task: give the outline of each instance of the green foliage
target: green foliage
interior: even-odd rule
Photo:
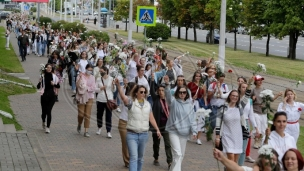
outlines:
[[[59,20],[59,21],[52,23],[51,27],[53,30],[57,30],[58,29],[59,30],[64,28],[64,25],[68,23],[69,22],[67,22],[63,20]]]
[[[30,10],[32,12],[37,12],[37,8],[35,7],[31,7]]]
[[[83,32],[87,30],[84,24],[82,24],[77,22],[69,23],[71,22],[63,24],[63,26],[64,30],[68,31],[75,32],[79,33],[81,29],[82,33]]]
[[[42,26],[43,26],[47,27],[48,23],[52,23],[52,19],[48,17],[40,17],[39,21],[39,25]]]
[[[147,27],[146,33],[147,37],[151,38],[155,40],[160,37],[163,39],[168,39],[170,36],[170,32],[171,32],[169,27],[167,25],[159,23],[156,23],[156,26],[152,27]]]
[[[117,7],[113,10],[117,12],[114,13],[114,20],[119,21],[117,20],[121,20],[125,19],[124,20],[129,17],[129,1],[123,0],[119,3],[118,3]]]
[[[83,24],[76,22],[72,22],[74,23],[67,22],[63,20],[62,20],[52,23],[51,28],[54,30],[58,30],[56,29],[60,30],[63,29],[67,31],[75,32],[79,33],[81,29],[82,33],[83,32],[87,30],[87,29],[84,24]]]
[[[85,33],[81,35],[81,37],[84,41],[85,40],[91,36],[93,35],[96,39],[98,44],[98,42],[109,42],[110,40],[108,33],[100,31],[94,30],[89,31],[83,32]]]

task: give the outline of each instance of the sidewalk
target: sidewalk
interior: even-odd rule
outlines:
[[[113,171],[128,170],[124,166],[121,154],[121,144],[118,129],[117,131],[119,113],[113,113],[112,139],[106,139],[106,129],[103,126],[101,135],[95,135],[97,129],[96,122],[96,106],[94,105],[92,109],[90,134],[90,138],[83,137],[83,133],[79,135],[76,130],[77,124],[77,107],[72,103],[71,92],[68,82],[64,82],[61,86],[59,96],[59,100],[53,108],[51,130],[51,134],[45,134],[41,124],[41,110],[39,94],[27,94],[15,96],[10,96],[11,106],[19,122],[27,132],[30,142],[37,157],[40,166],[42,170],[63,171]],[[217,163],[212,154],[212,142],[206,142],[204,137],[202,137],[203,145],[199,146],[192,142],[188,142],[186,152],[183,163],[182,170],[189,171],[198,171],[217,170]],[[167,170],[167,167],[163,143],[161,143],[159,160],[161,166],[153,166],[153,143],[151,133],[146,149],[145,160],[143,170],[146,171]],[[46,57],[38,57],[32,54],[27,57],[27,61],[21,63],[24,69],[26,74],[34,85],[38,84],[40,64],[48,62]],[[289,80],[270,76],[265,76],[265,88],[269,88],[275,91],[281,91],[285,89],[284,87],[290,85]],[[193,65],[184,58],[183,62],[185,74],[188,79],[193,75]],[[235,81],[236,73],[241,73],[245,76],[249,76],[250,72],[235,68],[233,78]],[[17,41],[12,35],[11,42],[17,55],[18,49]],[[256,150],[252,149],[252,157],[257,158]],[[303,90],[298,91],[299,97],[303,97]],[[170,51],[169,56],[176,56],[177,54]],[[89,29],[95,27],[88,24]],[[251,166],[248,162],[247,165]]]

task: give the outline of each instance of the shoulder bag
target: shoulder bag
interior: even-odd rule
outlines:
[[[109,100],[106,92],[106,89],[104,89],[105,94],[107,102],[106,104],[109,110],[111,111],[117,109],[118,106],[117,105],[115,101],[116,100]],[[101,80],[104,86],[105,86],[103,79],[102,77]]]

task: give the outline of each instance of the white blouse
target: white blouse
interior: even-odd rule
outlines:
[[[286,112],[287,116],[287,121],[290,122],[295,122],[299,120],[302,112],[304,109],[304,104],[299,102],[294,102],[293,105],[286,104],[285,107],[285,109],[283,109],[283,104],[285,103],[281,102],[278,107],[277,111],[282,111]]]
[[[244,117],[245,119],[249,119],[253,127],[256,128],[257,126],[254,115],[253,111],[252,100],[250,99],[248,99],[248,101],[246,105],[243,110]]]

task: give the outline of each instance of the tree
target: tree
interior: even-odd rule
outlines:
[[[193,1],[191,0],[174,0],[174,5],[177,11],[178,11],[177,15],[178,23],[181,27],[182,26],[186,27],[185,39],[187,42],[188,38],[188,31],[192,24],[192,18],[190,14],[189,9]]]
[[[126,23],[125,27],[125,31],[127,31],[127,26],[129,14],[129,1],[125,0],[121,0],[123,1],[120,1],[120,4],[119,2],[114,10],[115,11],[114,14],[114,20],[125,20]],[[129,22],[131,22],[130,20]]]
[[[244,25],[248,28],[249,34],[250,36],[254,36],[255,39],[260,39],[265,35],[267,35],[266,48],[266,56],[269,56],[269,46],[271,30],[270,31],[270,26],[272,22],[272,18],[268,15],[266,15],[265,11],[267,10],[268,6],[267,4],[268,0],[243,0],[243,4],[244,12],[243,10],[244,21]],[[251,37],[250,39],[250,49],[251,47]],[[251,49],[248,50],[251,51]]]
[[[133,15],[132,19],[133,17],[133,22],[136,21],[137,15],[137,6],[153,6],[149,1],[145,0],[135,0],[133,3]],[[138,33],[138,26],[137,24],[137,28],[136,32]]]
[[[226,24],[228,29],[231,30],[233,29],[234,31],[234,49],[236,52],[237,48],[237,36],[236,36],[238,28],[240,27],[243,19],[242,17],[242,13],[243,9],[242,0],[228,0],[227,7],[227,13]]]
[[[215,28],[219,26],[220,16],[220,11],[221,5],[220,1],[216,0],[206,0],[206,5],[204,11],[204,19],[203,17],[204,25],[208,28],[209,28],[210,33],[209,36],[209,40],[210,44],[213,44],[214,42],[214,28]]]
[[[204,9],[205,5],[204,0],[193,0],[193,4],[190,6],[189,11],[192,18],[193,27],[194,35],[194,42],[198,41],[197,40],[196,28],[198,23],[203,23]]]
[[[169,20],[170,24],[170,31],[174,26],[178,26],[178,34],[177,38],[180,39],[180,27],[178,23],[177,12],[178,14],[178,12],[174,5],[174,1],[172,0],[159,0],[158,11],[158,15],[162,17],[162,19],[166,21]]]
[[[267,16],[271,17],[273,21],[270,26],[270,30],[274,33],[274,35],[280,38],[282,38],[287,35],[289,35],[289,52],[287,57],[293,60],[297,59],[296,58],[296,47],[298,39],[299,36],[304,27],[304,11],[303,6],[304,4],[299,4],[299,1],[274,0],[269,0],[265,14]]]

